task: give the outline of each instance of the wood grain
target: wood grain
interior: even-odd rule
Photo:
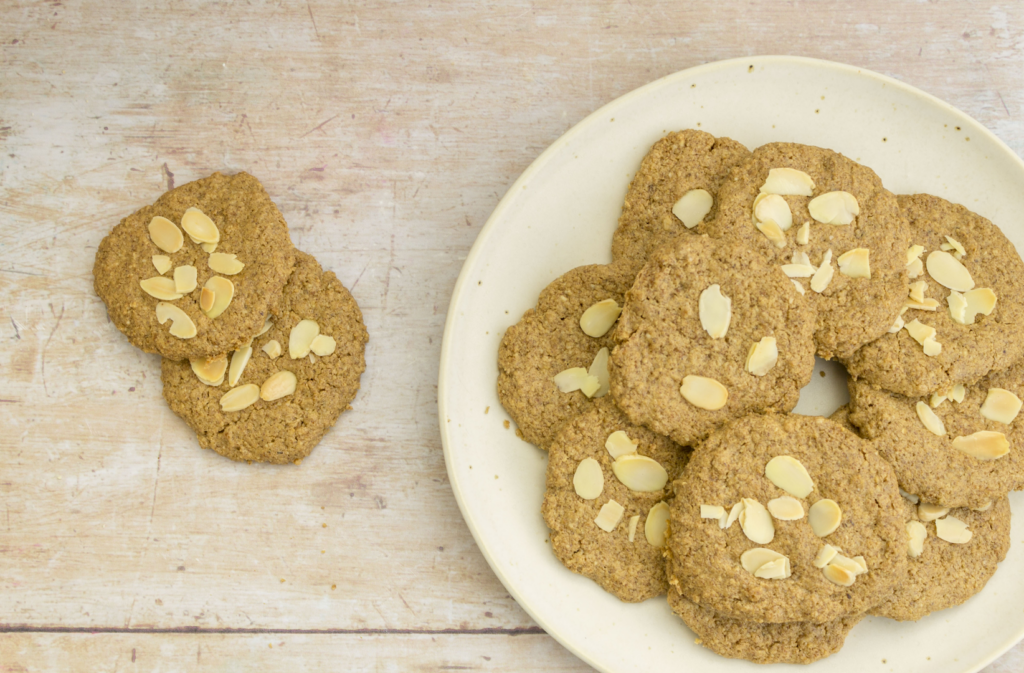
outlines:
[[[446,479],[436,420],[436,371],[448,298],[469,246],[508,185],[557,137],[598,106],[658,77],[712,60],[764,53],[788,53],[853,63],[918,86],[974,116],[1019,154],[1024,153],[1024,6],[1019,3],[853,1],[823,5],[797,2],[640,3],[470,2],[122,3],[12,0],[0,6],[0,484],[0,618],[8,634],[0,638],[0,660],[10,669],[161,670],[161,663],[203,655],[192,670],[220,670],[227,661],[260,662],[267,671],[327,667],[339,656],[351,659],[348,668],[514,670],[521,660],[538,670],[581,670],[583,666],[542,633],[496,581],[465,528]],[[161,401],[158,360],[134,350],[111,325],[90,283],[95,246],[117,221],[167,189],[215,171],[247,170],[261,179],[289,222],[294,242],[337,273],[364,311],[371,338],[362,390],[349,411],[301,467],[240,466],[197,448],[194,437]],[[1024,665],[1024,646],[1018,646],[990,670],[1017,670]],[[100,629],[96,635],[32,631],[57,628]]]

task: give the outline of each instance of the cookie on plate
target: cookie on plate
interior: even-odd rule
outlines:
[[[542,509],[544,519],[551,531],[551,544],[556,557],[570,570],[592,579],[607,591],[628,602],[637,602],[666,593],[667,583],[662,555],[671,481],[680,475],[690,451],[645,428],[631,424],[608,397],[604,397],[563,427],[549,448],[546,491]]]
[[[1024,343],[1019,334],[1024,325],[1024,264],[1013,245],[993,223],[961,206],[928,194],[898,196],[899,203],[911,226],[913,250],[909,252],[912,296],[904,301],[910,306],[891,330],[844,361],[851,375],[897,393],[913,397],[946,390],[957,383],[973,383],[990,372],[1006,368],[1024,357]],[[933,345],[924,343],[929,334]]]
[[[681,236],[653,253],[628,293],[614,335],[618,344],[611,356],[611,395],[632,421],[669,436],[682,446],[702,438],[728,420],[756,411],[793,409],[802,387],[808,383],[814,366],[813,313],[781,271],[741,242],[698,235]]]
[[[499,348],[497,391],[502,405],[516,423],[521,438],[546,450],[562,425],[592,405],[595,400],[608,392],[606,383],[591,389],[594,379],[587,379],[591,371],[606,376],[607,352],[594,364],[602,350],[612,348],[611,327],[619,314],[625,293],[633,282],[633,273],[620,265],[589,265],[576,268],[557,278],[540,293],[536,308],[526,311],[521,320],[506,331]]]
[[[674,485],[668,546],[673,560],[668,570],[670,584],[691,601],[727,617],[767,623],[806,622],[823,623],[862,613],[886,598],[906,570],[906,533],[898,485],[892,469],[866,442],[826,418],[771,414],[746,416],[717,431],[696,448],[683,475]]]
[[[870,169],[828,149],[790,143],[772,143],[757,148],[748,161],[735,168],[719,192],[719,212],[706,229],[711,236],[738,239],[750,245],[774,266],[784,267],[817,313],[815,336],[818,356],[828,359],[849,357],[861,346],[882,336],[893,324],[907,296],[906,251],[910,244],[909,231],[894,195],[884,188],[878,176]]]
[[[196,432],[200,445],[236,461],[292,463],[308,455],[354,398],[365,366],[364,352],[368,337],[357,303],[332,272],[324,272],[312,256],[296,251],[297,264],[267,326],[252,339],[251,344],[219,358],[183,361],[162,360],[163,395],[173,411]]]
[[[643,160],[629,186],[612,244],[613,259],[637,270],[643,265],[651,252],[681,233],[701,231],[703,221],[711,222],[717,211],[717,193],[732,168],[748,158],[751,154],[744,146],[728,138],[717,138],[703,131],[690,129],[671,133],[655,143]]]
[[[100,243],[94,264],[95,290],[106,305],[111,320],[137,348],[174,360],[215,356],[238,347],[259,330],[274,307],[295,264],[295,254],[284,219],[259,182],[246,172],[228,176],[217,173],[166,192],[155,202],[124,218]]]
[[[908,548],[909,558],[906,577],[898,583],[891,598],[870,610],[870,614],[902,621],[917,620],[931,613],[961,604],[982,590],[1006,555],[1010,545],[1010,508],[1008,499],[1002,498],[983,511],[960,508],[949,510],[927,506],[921,507],[904,498],[904,510],[910,542]]]

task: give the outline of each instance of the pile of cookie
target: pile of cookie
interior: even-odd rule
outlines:
[[[172,189],[154,202],[123,219],[99,244],[94,267],[95,288],[115,326],[139,349],[162,356],[163,395],[173,411],[195,431],[200,445],[236,461],[298,463],[310,452],[355,397],[365,365],[364,354],[368,337],[357,303],[332,272],[324,272],[315,258],[294,248],[284,219],[258,180],[244,172],[229,176],[218,173]]]
[[[813,661],[839,651],[849,630],[867,613],[907,621],[963,602],[981,590],[1009,549],[1009,491],[1024,488],[1024,448],[1015,444],[1024,392],[1024,342],[1014,334],[1024,325],[1024,262],[995,224],[935,195],[892,195],[872,170],[830,150],[776,142],[750,151],[734,141],[687,129],[666,135],[646,155],[629,187],[612,243],[613,263],[575,268],[552,282],[502,340],[498,357],[498,394],[522,438],[550,452],[543,512],[557,559],[626,602],[667,595],[670,607],[711,651],[760,663]],[[813,371],[815,355],[843,363],[850,373],[850,404],[828,419],[790,414]]]

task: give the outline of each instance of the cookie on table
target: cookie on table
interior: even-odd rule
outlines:
[[[497,388],[500,401],[517,425],[521,438],[546,450],[563,424],[587,409],[608,390],[603,382],[598,390],[575,389],[572,380],[587,386],[594,380],[576,380],[573,375],[600,370],[605,382],[607,366],[595,361],[602,349],[612,349],[611,327],[621,307],[624,295],[633,282],[633,273],[620,265],[589,265],[576,268],[557,278],[540,293],[536,308],[527,311],[518,323],[508,328],[499,346]],[[571,382],[557,385],[555,377],[569,370],[575,370],[564,376]],[[588,335],[580,325],[585,313],[588,332],[597,336]]]
[[[214,356],[238,347],[259,330],[276,303],[295,264],[295,254],[286,223],[260,183],[246,172],[229,176],[217,173],[166,192],[155,202],[124,218],[100,243],[94,264],[95,290],[106,305],[111,321],[138,348],[174,360]]]
[[[926,502],[952,507],[981,507],[1004,496],[1010,491],[1024,489],[1024,417],[1017,412],[1024,393],[1024,361],[1004,371],[994,373],[972,385],[954,389],[952,398],[937,396],[910,398],[889,393],[865,381],[849,381],[851,421],[893,467],[904,491],[920,496]]]
[[[993,223],[961,206],[929,194],[898,196],[899,203],[910,224],[912,245],[921,247],[911,252],[911,287],[922,291],[911,304],[918,308],[909,308],[892,328],[908,325],[867,344],[844,362],[851,375],[897,393],[911,397],[943,391],[958,383],[972,383],[990,372],[1006,368],[1024,357],[1024,340],[1019,337],[1024,324],[1024,264],[1013,245]],[[928,333],[942,347],[926,349],[923,339]],[[917,336],[910,331],[912,323],[917,331]]]
[[[903,500],[908,532],[913,538],[907,549],[909,558],[906,577],[898,583],[891,598],[870,610],[870,614],[902,621],[915,621],[931,613],[961,604],[982,590],[1009,550],[1011,513],[1008,499],[1002,498],[983,511],[960,508],[948,510],[925,507],[921,509],[908,499]],[[938,536],[938,526],[942,526],[942,536]],[[967,524],[964,532],[960,524]]]
[[[858,348],[882,336],[893,324],[907,296],[906,251],[910,244],[909,231],[894,195],[884,188],[878,176],[870,169],[828,149],[790,143],[772,143],[757,148],[748,161],[735,168],[719,192],[719,212],[706,229],[711,236],[744,240],[774,266],[784,266],[794,282],[799,284],[808,303],[817,311],[815,334],[818,355],[827,359],[851,357]]]
[[[662,554],[672,480],[680,475],[690,451],[645,428],[631,424],[608,397],[604,397],[563,427],[549,448],[546,491],[542,509],[544,519],[551,531],[551,545],[556,556],[569,570],[592,579],[607,591],[628,602],[639,602],[665,593],[668,587]]]
[[[814,364],[813,313],[781,270],[767,262],[762,255],[740,242],[697,235],[681,236],[653,253],[628,293],[614,335],[618,344],[611,356],[611,395],[631,420],[686,445],[705,436],[728,420],[756,411],[793,409],[801,388],[809,382]]]
[[[296,251],[297,263],[265,331],[259,329],[251,344],[219,358],[191,361],[162,360],[163,395],[173,411],[196,432],[200,445],[231,459],[241,461],[279,463],[294,462],[308,455],[354,398],[365,366],[364,352],[368,337],[357,303],[332,272],[324,272],[313,256]]]
[[[717,194],[730,170],[750,156],[750,151],[735,141],[725,137],[717,138],[703,131],[690,129],[671,133],[656,142],[642,161],[640,167],[629,186],[612,244],[613,259],[638,270],[652,251],[681,233],[702,231],[701,222],[711,222],[717,211]]]
[[[863,615],[854,615],[823,623],[803,622],[763,623],[736,619],[724,616],[709,608],[697,605],[670,587],[668,594],[669,606],[698,637],[698,644],[724,657],[744,659],[758,664],[785,663],[807,664],[834,654],[841,649],[850,630],[862,619]]]
[[[799,622],[823,623],[864,612],[888,596],[906,570],[906,533],[899,491],[893,469],[864,441],[827,418],[769,414],[747,416],[715,432],[695,450],[682,477],[674,485],[675,498],[671,505],[669,583],[688,599],[727,617],[766,623]]]

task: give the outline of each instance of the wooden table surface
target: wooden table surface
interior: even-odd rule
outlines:
[[[468,2],[129,2],[4,0],[0,13],[0,671],[440,670],[575,671],[588,669],[535,625],[490,572],[462,519],[446,477],[435,408],[438,359],[449,294],[477,233],[507,188],[541,151],[589,112],[646,82],[704,62],[754,54],[787,53],[851,63],[895,77],[948,101],[990,128],[1019,155],[1024,151],[1024,3],[857,0],[836,3],[782,2],[651,3]],[[294,243],[337,274],[361,305],[371,338],[360,395],[314,453],[298,467],[236,464],[204,450],[162,400],[158,358],[133,349],[110,323],[91,285],[96,245],[117,221],[174,186],[219,171],[248,170],[261,180],[289,223]],[[1024,645],[1018,645],[986,671],[1024,669]]]

